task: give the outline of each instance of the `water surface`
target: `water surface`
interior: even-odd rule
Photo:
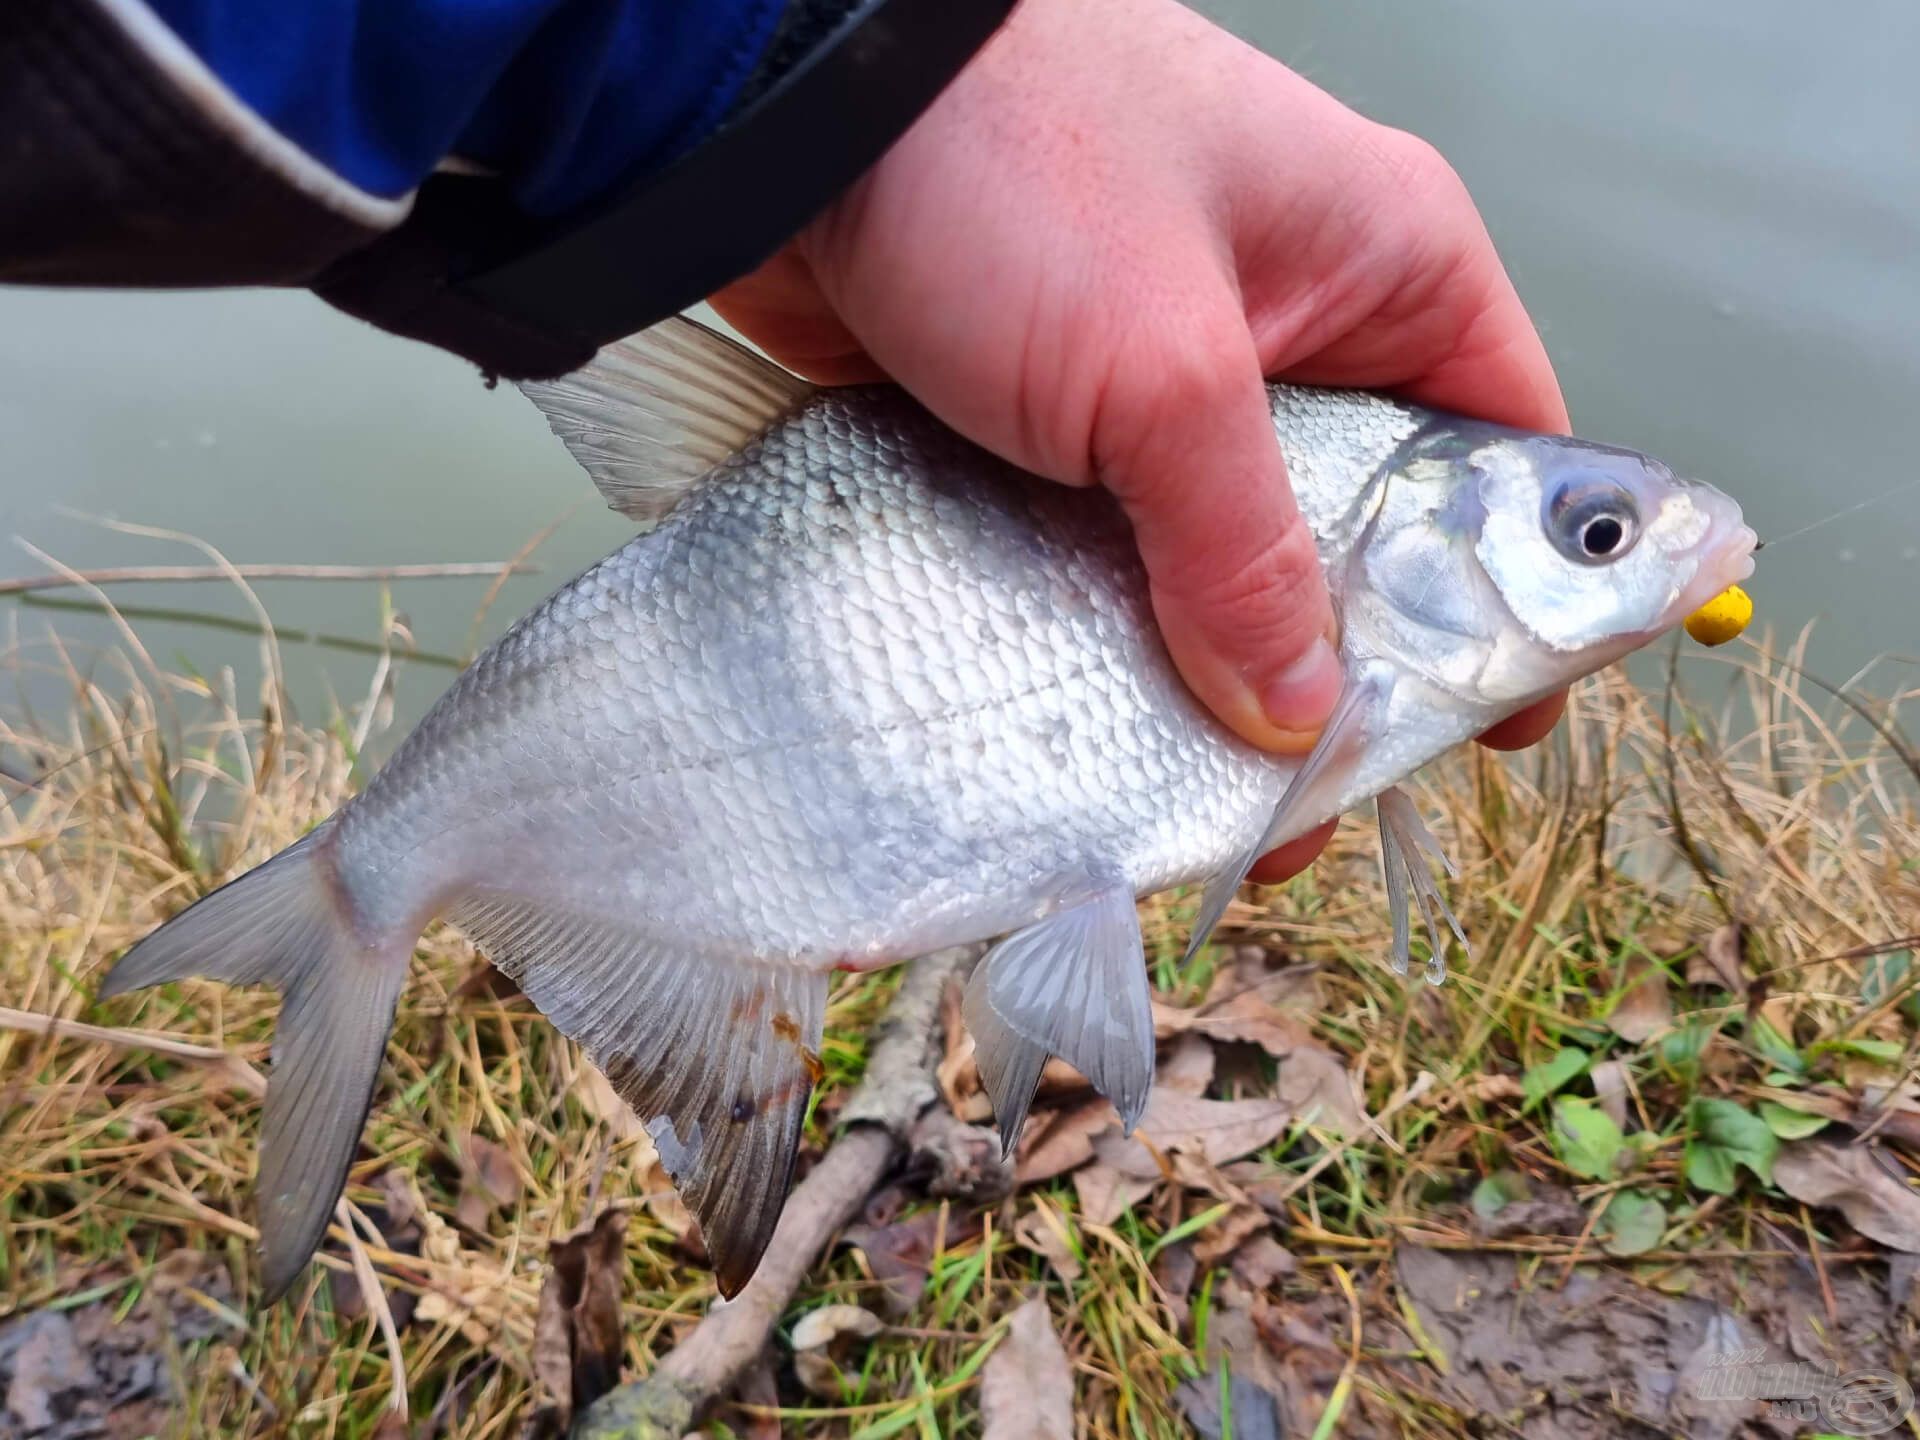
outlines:
[[[1763,537],[1897,484],[1915,472],[1910,414],[1920,393],[1920,106],[1909,63],[1920,50],[1920,9],[1885,0],[1820,15],[1773,0],[1668,5],[1571,0],[1410,5],[1361,0],[1306,6],[1221,0],[1204,8],[1371,116],[1421,133],[1443,149],[1470,186],[1555,359],[1581,433],[1651,451],[1739,496]],[[558,581],[622,541],[631,527],[604,509],[528,404],[508,388],[489,392],[461,361],[379,334],[300,294],[109,295],[0,290],[0,534],[24,536],[73,567],[198,561],[182,547],[109,533],[57,507],[192,531],[236,560],[377,563],[506,558],[546,524],[562,521],[537,556],[546,574],[509,581],[481,632],[495,633]],[[1814,668],[1839,679],[1875,652],[1913,649],[1920,491],[1765,554],[1753,587],[1763,622],[1788,633],[1817,618]],[[376,637],[380,596],[371,585],[262,584],[268,609],[287,628]],[[484,581],[404,583],[392,593],[421,649],[463,654]],[[286,649],[295,702],[309,720],[366,691],[372,658],[296,642]],[[154,620],[139,629],[160,663],[237,667],[243,695],[258,684],[257,645],[245,636]],[[0,629],[30,641],[51,623],[84,646],[112,639],[101,623],[0,601]],[[245,602],[219,588],[143,586],[114,591],[128,605],[192,606],[244,620]],[[400,677],[401,719],[420,713],[451,672],[415,662]],[[11,545],[0,548],[0,574],[37,573],[43,565]]]

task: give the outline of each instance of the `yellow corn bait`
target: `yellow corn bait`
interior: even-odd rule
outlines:
[[[1739,585],[1733,585],[1712,598],[1686,618],[1684,623],[1687,633],[1697,642],[1710,647],[1724,644],[1742,633],[1752,618],[1754,607],[1750,597]]]

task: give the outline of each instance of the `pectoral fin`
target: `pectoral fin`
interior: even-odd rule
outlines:
[[[1063,1057],[1116,1107],[1129,1134],[1145,1105],[1155,1063],[1152,1018],[1142,941],[1132,893],[1118,884],[1002,940],[976,967],[964,999],[963,1016],[976,1045],[976,1059],[1002,1133],[1003,1153],[1011,1153],[1048,1055]]]
[[[1377,737],[1385,719],[1395,680],[1390,666],[1369,662],[1351,674],[1321,737],[1285,790],[1261,839],[1230,869],[1214,877],[1207,885],[1186,953],[1188,960],[1205,944],[1255,862],[1281,842],[1334,814],[1366,747]]]
[[[789,1189],[802,1121],[818,1070],[827,976],[782,965],[724,961],[668,953],[615,921],[547,912],[515,899],[481,899],[459,906],[453,918],[565,1034],[578,1041],[644,1123],[683,1200],[699,1222],[723,1294],[730,1298],[748,1283],[773,1232]]]
[[[1435,986],[1445,981],[1446,943],[1440,924],[1442,917],[1465,952],[1468,948],[1466,933],[1435,884],[1426,862],[1428,856],[1438,861],[1450,877],[1456,874],[1454,865],[1423,822],[1410,798],[1397,785],[1382,792],[1376,800],[1382,847],[1382,861],[1393,927],[1392,966],[1396,974],[1406,975],[1410,967],[1410,932],[1409,893],[1420,909],[1430,936],[1430,953],[1424,977]]]

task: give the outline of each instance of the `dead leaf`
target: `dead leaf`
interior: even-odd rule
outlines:
[[[1072,1172],[1080,1216],[1087,1224],[1110,1225],[1153,1190],[1154,1180],[1130,1176],[1103,1162],[1098,1161]]]
[[[794,1325],[791,1337],[792,1348],[797,1351],[843,1348],[854,1339],[870,1338],[879,1333],[882,1323],[878,1317],[863,1307],[851,1304],[829,1304],[807,1312]]]
[[[871,1220],[846,1228],[841,1238],[861,1251],[874,1278],[881,1283],[886,1309],[896,1316],[908,1314],[917,1303],[937,1254],[971,1241],[979,1235],[984,1225],[977,1214],[938,1207],[921,1210],[910,1216],[882,1221]],[[868,1206],[870,1217],[885,1199],[884,1195]]]
[[[1882,1165],[1877,1147],[1869,1145],[1845,1145],[1813,1139],[1787,1143],[1774,1161],[1774,1181],[1789,1195],[1808,1204],[1839,1209],[1856,1230],[1896,1250],[1920,1254],[1920,1196]]]
[[[451,998],[461,1000],[484,997],[506,1002],[520,998],[523,993],[516,982],[484,958],[480,958],[475,966],[464,976],[451,993]]]
[[[1524,1096],[1524,1088],[1517,1076],[1494,1072],[1483,1072],[1467,1079],[1462,1088],[1474,1099],[1483,1103],[1519,1099]]]
[[[1600,1108],[1616,1126],[1624,1129],[1627,1123],[1626,1067],[1621,1061],[1609,1060],[1593,1065],[1589,1073]]]
[[[1080,1278],[1083,1271],[1064,1231],[1064,1222],[1044,1205],[1037,1205],[1016,1222],[1013,1228],[1014,1237],[1028,1248],[1045,1258],[1057,1276],[1065,1283],[1071,1284]]]
[[[1261,1233],[1252,1236],[1232,1254],[1231,1271],[1249,1288],[1256,1291],[1264,1291],[1273,1285],[1275,1281],[1293,1272],[1297,1266],[1294,1257],[1269,1234]]]
[[[1364,1109],[1356,1097],[1354,1083],[1343,1062],[1333,1052],[1317,1042],[1308,1042],[1291,1049],[1280,1062],[1276,1096],[1286,1110],[1309,1124],[1344,1138],[1360,1135],[1367,1127]]]
[[[18,1419],[28,1435],[52,1428],[67,1408],[67,1397],[96,1389],[99,1380],[78,1343],[70,1317],[61,1312],[42,1310],[19,1322],[25,1333],[12,1353],[12,1377],[6,1392],[6,1408]]]
[[[1156,1085],[1133,1137],[1122,1137],[1116,1130],[1099,1136],[1094,1143],[1095,1158],[1128,1178],[1151,1180],[1164,1174],[1155,1154],[1188,1149],[1217,1166],[1262,1147],[1281,1135],[1293,1117],[1293,1108],[1282,1100],[1260,1099],[1220,1101],[1185,1095]]]
[[[1175,1323],[1176,1330],[1184,1330],[1192,1316],[1188,1296],[1199,1271],[1190,1241],[1181,1240],[1162,1249],[1151,1264],[1151,1273],[1162,1294]]]
[[[1072,1374],[1068,1357],[1052,1327],[1045,1300],[1036,1297],[1025,1302],[1014,1313],[1006,1334],[983,1367],[981,1388],[982,1440],[1071,1440],[1074,1435]]]
[[[1202,1096],[1215,1076],[1216,1054],[1213,1044],[1201,1035],[1190,1033],[1176,1037],[1157,1060],[1155,1084],[1192,1096]]]
[[[468,1134],[462,1142],[460,1154],[461,1182],[454,1213],[455,1220],[470,1231],[483,1235],[494,1212],[517,1203],[521,1193],[520,1175],[509,1153],[496,1142],[475,1134]]]
[[[838,1401],[844,1398],[845,1391],[841,1369],[832,1358],[823,1352],[810,1350],[795,1353],[793,1357],[795,1373],[803,1388],[811,1395],[829,1401]]]
[[[546,1399],[529,1429],[535,1435],[563,1436],[573,1419],[618,1382],[623,1343],[619,1300],[626,1269],[624,1247],[626,1212],[608,1209],[591,1226],[555,1244],[549,1254],[549,1270],[539,1297],[533,1348],[535,1378]]]
[[[1098,1097],[1073,1107],[1051,1111],[1028,1122],[1016,1150],[1015,1184],[1024,1187],[1073,1170],[1093,1157],[1093,1137],[1117,1125],[1119,1117],[1110,1103]]]
[[[1626,971],[1627,987],[1604,1021],[1614,1033],[1634,1044],[1642,1043],[1672,1026],[1674,1014],[1665,971],[1639,957],[1629,958]]]
[[[1738,996],[1745,996],[1753,977],[1745,959],[1745,927],[1737,921],[1720,926],[1686,962],[1685,975],[1690,985],[1717,985]]]
[[[578,1089],[584,1107],[602,1123],[617,1142],[629,1141],[646,1133],[640,1119],[617,1093],[598,1068],[589,1063],[582,1063],[578,1079]]]
[[[632,1150],[631,1171],[634,1185],[641,1192],[642,1202],[649,1215],[685,1247],[695,1245],[697,1241],[693,1217],[680,1198],[651,1138],[643,1129],[638,1134]]]
[[[1219,1440],[1230,1435],[1235,1440],[1286,1440],[1288,1433],[1278,1395],[1242,1376],[1231,1373],[1230,1367],[1224,1385],[1219,1371],[1190,1378],[1177,1387],[1173,1396],[1177,1407],[1201,1440]],[[1230,1427],[1222,1413],[1222,1392],[1224,1388],[1231,1415]]]
[[[763,1350],[760,1359],[746,1370],[736,1388],[736,1397],[743,1406],[738,1422],[749,1440],[781,1440],[781,1427],[778,1418],[770,1412],[778,1411],[781,1402],[770,1351]]]
[[[410,1440],[411,1428],[406,1418],[396,1411],[390,1409],[385,1411],[370,1433],[368,1440]]]
[[[1237,1041],[1255,1044],[1279,1057],[1310,1040],[1310,1016],[1318,1011],[1317,971],[1311,966],[1270,967],[1264,951],[1243,948],[1229,965],[1217,973],[1202,1004],[1190,1009],[1154,1004],[1155,1033],[1161,1039],[1191,1032],[1216,1041]]]
[[[1264,1210],[1250,1203],[1236,1205],[1225,1215],[1202,1229],[1195,1238],[1194,1254],[1199,1266],[1212,1269],[1234,1254],[1243,1243],[1268,1226],[1270,1219]]]

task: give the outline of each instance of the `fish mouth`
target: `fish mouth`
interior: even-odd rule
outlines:
[[[1754,552],[1760,542],[1754,530],[1745,523],[1736,504],[1715,492],[1713,498],[1723,503],[1712,506],[1711,521],[1706,534],[1690,549],[1696,563],[1691,579],[1677,592],[1661,618],[1661,630],[1677,625],[1719,593],[1750,578],[1755,568]]]

